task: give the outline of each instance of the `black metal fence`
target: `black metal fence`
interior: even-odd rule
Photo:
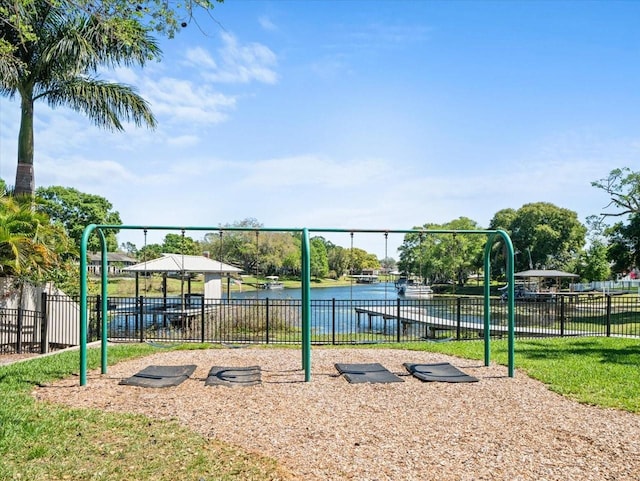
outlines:
[[[114,340],[212,342],[233,343],[301,343],[301,301],[293,299],[252,299],[226,300],[197,298],[188,300],[183,307],[177,299],[141,298],[109,298],[108,338]],[[476,297],[435,297],[427,300],[311,300],[311,320],[312,342],[318,344],[388,343],[449,338],[463,340],[484,337],[484,299]],[[517,301],[515,311],[515,333],[518,338],[571,336],[640,336],[640,301],[637,297],[603,296],[586,296],[580,297],[558,296],[551,298]],[[497,299],[491,299],[491,337],[507,336],[507,304]],[[96,313],[92,325],[100,326]],[[94,331],[91,336],[98,339],[98,332]],[[93,302],[94,307],[100,302],[96,297]]]
[[[43,293],[40,302],[41,310],[37,311],[22,309],[0,308],[0,354],[42,353],[79,344],[79,325],[80,311],[78,299],[73,299],[61,296],[51,296]],[[96,332],[95,320],[93,322],[91,331]]]
[[[302,335],[301,323],[302,301],[293,299],[207,299],[195,295],[186,297],[184,304],[177,298],[108,298],[107,338],[114,341],[150,341],[234,343],[300,343]],[[387,343],[441,339],[477,339],[485,336],[483,320],[484,299],[475,297],[436,297],[425,300],[311,300],[312,343],[319,344]],[[571,336],[640,336],[640,297],[586,295],[562,296],[517,300],[515,307],[515,333],[517,338]],[[46,352],[50,349],[79,344],[79,299],[49,296],[43,299],[44,312],[0,308],[0,352]],[[491,299],[490,337],[499,338],[507,335],[507,304],[498,299]],[[88,342],[101,338],[101,300],[98,295],[88,298]]]
[[[21,309],[0,309],[0,354],[10,353],[37,352],[46,352],[46,343],[41,342],[46,338],[46,323],[42,322],[42,316],[40,312]]]

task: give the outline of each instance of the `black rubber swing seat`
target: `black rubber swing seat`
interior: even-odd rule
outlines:
[[[394,374],[378,363],[352,364],[336,363],[335,366],[338,371],[343,374],[349,383],[381,383],[404,382],[404,380]]]
[[[120,384],[133,386],[157,388],[178,386],[192,375],[196,368],[196,365],[185,365],[171,366],[151,365],[128,378],[120,381]]]
[[[436,381],[441,382],[457,383],[464,382],[478,382],[478,379],[461,371],[449,363],[422,364],[412,363],[403,363],[404,367],[415,377],[423,381],[432,382]]]
[[[229,387],[242,386],[253,386],[261,383],[261,370],[260,366],[234,367],[213,366],[210,370],[205,383],[206,386],[225,386]]]

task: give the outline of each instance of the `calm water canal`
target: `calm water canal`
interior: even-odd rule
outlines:
[[[347,286],[311,288],[311,300],[329,300],[333,299],[340,300],[393,300],[397,299],[397,292],[393,283],[361,284],[354,283],[352,286]],[[231,299],[263,299],[267,298],[272,299],[301,299],[301,289],[279,289],[274,290],[265,289],[256,291],[232,292]]]
[[[311,314],[312,328],[315,334],[330,336],[368,332],[376,332],[391,335],[397,333],[398,323],[394,321],[386,321],[380,316],[369,317],[365,314],[358,314],[357,309],[374,309],[379,308],[394,309],[398,300],[397,291],[393,282],[372,284],[355,284],[346,286],[311,288],[312,309]],[[142,318],[145,328],[156,326],[166,326],[170,320],[181,315],[179,298],[169,298],[166,305],[159,299],[148,298],[145,302],[145,312]],[[242,292],[236,291],[232,292],[231,301],[238,301],[238,306],[249,306],[252,300],[271,300],[273,308],[277,308],[279,300],[299,301],[301,297],[301,289],[263,289]],[[139,319],[136,299],[132,298],[118,305],[111,320],[111,329],[127,333],[136,327]],[[455,316],[456,301],[435,298],[430,300],[401,300],[403,306],[421,310],[427,314],[445,318]],[[481,318],[477,315],[465,316],[466,321],[481,322]],[[190,307],[194,310],[199,310],[196,304]]]
[[[389,334],[394,333],[395,325],[386,322],[380,317],[374,317],[370,328],[365,315],[359,320],[354,306],[367,307],[382,306],[387,303],[395,303],[398,297],[394,283],[389,283],[363,284],[355,284],[348,286],[326,287],[311,288],[311,299],[312,303],[311,322],[314,333],[322,335],[352,333],[371,331],[385,331]],[[268,299],[276,301],[282,299],[301,300],[301,289],[278,289],[274,290],[265,289],[257,291],[233,292],[231,299]],[[416,304],[420,301],[412,301]]]

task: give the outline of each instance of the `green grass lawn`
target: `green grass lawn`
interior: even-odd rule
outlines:
[[[66,352],[0,367],[0,479],[77,480],[169,480],[182,479],[205,480],[274,480],[287,478],[274,460],[244,452],[238,448],[202,438],[173,422],[152,420],[146,417],[67,408],[36,401],[29,395],[34,386],[78,374],[78,352]],[[640,413],[640,340],[612,338],[559,338],[535,340],[521,340],[516,342],[516,368],[545,383],[554,391],[583,403]],[[433,351],[473,359],[483,359],[483,343],[479,341],[438,343],[426,342],[383,346],[396,348]],[[109,347],[109,363],[150,354],[159,349],[143,344]],[[506,365],[508,352],[506,341],[492,341],[492,361]],[[90,349],[87,362],[90,368],[99,367],[99,350]],[[209,348],[208,344],[174,348]]]
[[[517,340],[515,350],[515,368],[525,372],[531,377],[542,381],[553,391],[583,403],[625,410],[640,413],[640,339],[598,337],[594,338],[582,338],[566,337],[531,340]],[[484,345],[482,341],[461,341],[463,342],[407,344],[403,347],[439,352],[472,359],[484,359]],[[491,360],[506,365],[508,357],[507,341],[491,341]]]
[[[73,409],[35,401],[29,394],[35,385],[70,376],[78,372],[78,352],[69,352],[0,367],[0,480],[107,480],[111,481],[239,480],[279,480],[288,478],[274,460],[248,453],[220,442],[207,440],[172,422],[153,420],[142,416],[107,413],[101,411]],[[126,346],[117,346],[109,349],[110,364],[122,359],[147,355],[157,350],[145,344]],[[99,366],[99,352],[89,349],[88,363],[91,369]]]

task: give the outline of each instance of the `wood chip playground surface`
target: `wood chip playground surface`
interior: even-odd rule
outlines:
[[[292,473],[291,479],[310,480],[617,480],[640,480],[640,415],[579,404],[548,390],[544,385],[517,371],[514,379],[507,376],[507,367],[495,365],[484,367],[481,362],[432,353],[390,349],[336,349],[313,347],[311,381],[305,384],[300,350],[246,348],[163,352],[111,366],[107,375],[90,370],[87,386],[79,387],[77,377],[35,389],[35,398],[71,406],[141,414],[160,419],[175,419],[207,438],[214,438],[277,459],[281,466]],[[174,387],[150,388],[119,384],[150,365],[197,365],[189,379]],[[402,363],[438,363],[447,362],[480,381],[468,383],[423,382],[408,374]],[[387,384],[349,383],[336,371],[335,363],[379,363],[404,380]],[[261,366],[261,383],[244,386],[204,386],[211,366]]]

